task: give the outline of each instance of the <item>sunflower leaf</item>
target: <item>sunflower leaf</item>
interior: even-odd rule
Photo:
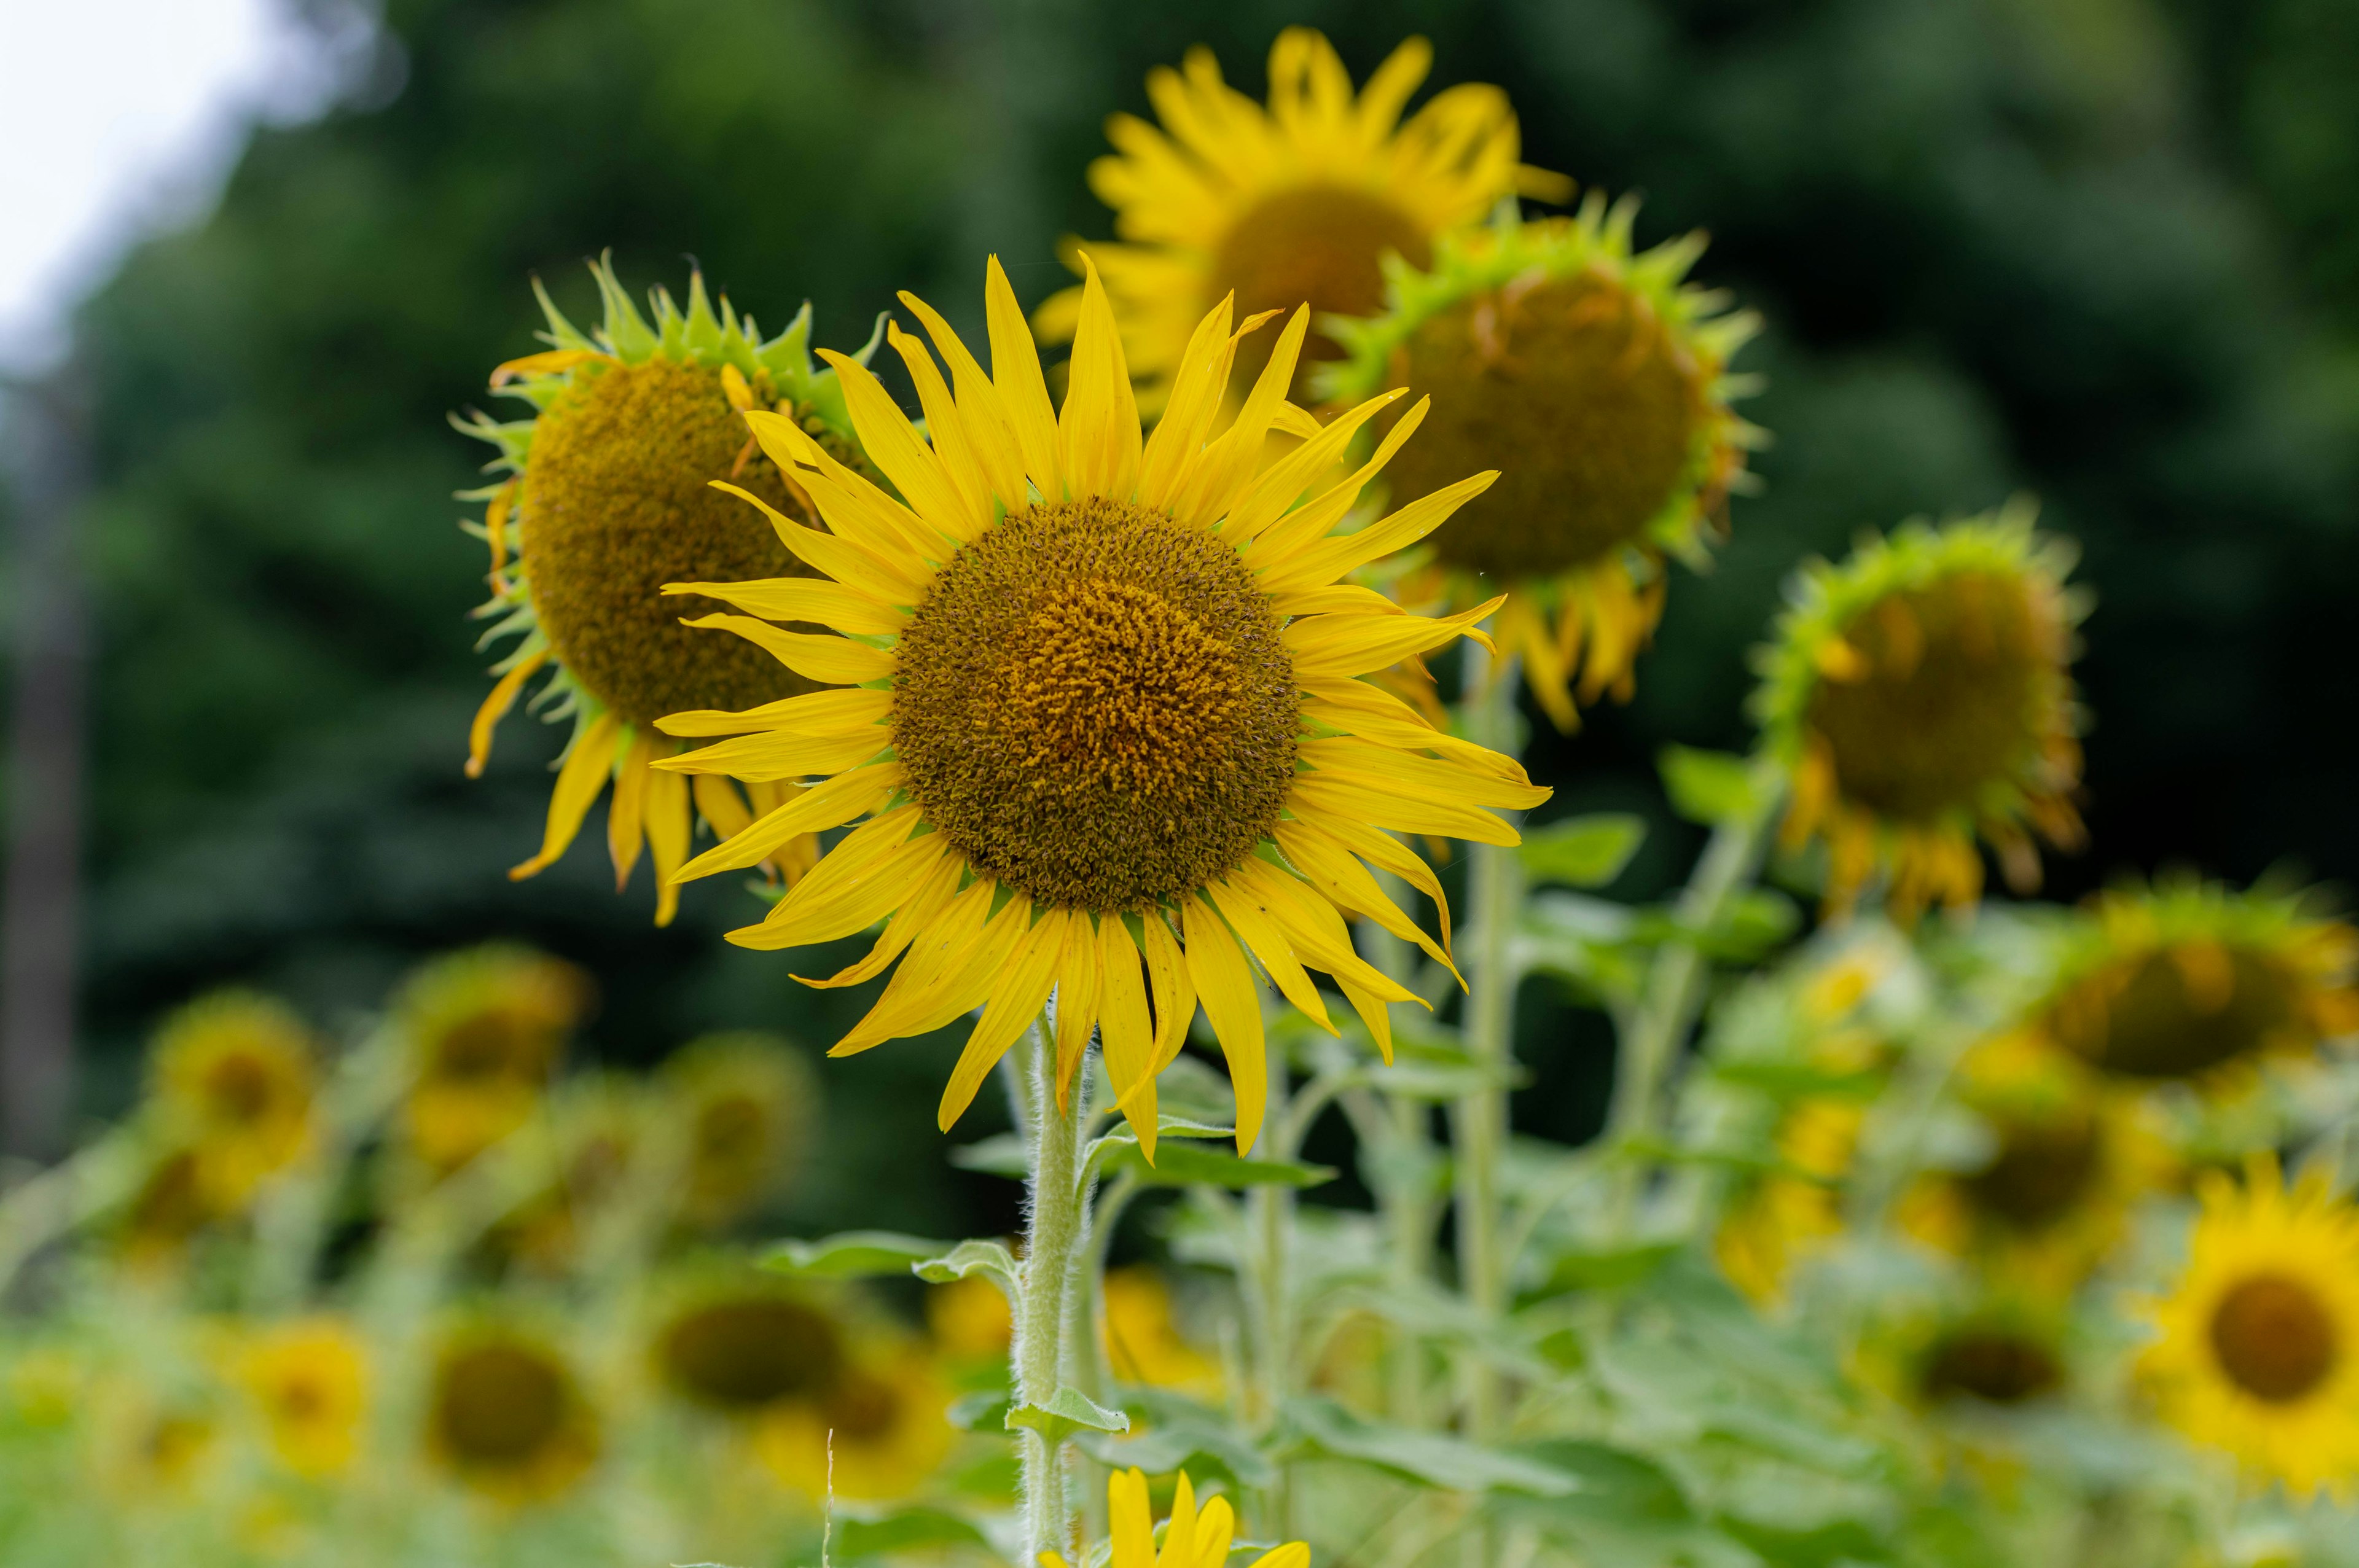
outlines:
[[[1212,1185],[1236,1189],[1268,1184],[1307,1187],[1322,1184],[1336,1174],[1332,1168],[1297,1162],[1243,1159],[1215,1145],[1174,1141],[1158,1146],[1156,1161],[1149,1165],[1133,1135],[1118,1131],[1100,1140],[1103,1170],[1130,1173],[1145,1184],[1162,1186]],[[1182,1134],[1179,1136],[1232,1136],[1225,1129],[1214,1133]]]
[[[917,1277],[933,1283],[949,1283],[980,1273],[996,1285],[1013,1304],[1018,1296],[1016,1263],[1007,1246],[994,1240],[969,1240],[961,1242],[944,1253],[910,1265]]]
[[[1020,1404],[1010,1407],[1005,1418],[1006,1430],[1029,1429],[1038,1432],[1052,1449],[1069,1440],[1076,1432],[1086,1431],[1106,1433],[1124,1433],[1130,1429],[1129,1416],[1118,1411],[1109,1411],[1070,1386],[1060,1386],[1046,1404]]]
[[[1581,1477],[1537,1460],[1475,1444],[1453,1436],[1363,1420],[1332,1400],[1310,1395],[1287,1401],[1284,1417],[1301,1452],[1366,1464],[1430,1487],[1465,1492],[1506,1491],[1541,1497],[1563,1497],[1582,1488]]]
[[[916,1266],[952,1250],[952,1244],[886,1231],[852,1231],[811,1240],[790,1239],[781,1242],[762,1257],[760,1265],[770,1271],[815,1278],[842,1279],[906,1274]]]
[[[1628,813],[1603,813],[1571,817],[1524,832],[1519,855],[1527,874],[1534,883],[1559,883],[1587,889],[1605,887],[1619,876],[1646,838],[1646,823],[1642,817]]]
[[[1658,770],[1673,809],[1685,819],[1706,826],[1715,826],[1754,816],[1762,808],[1767,791],[1751,760],[1731,753],[1669,744],[1658,755]]]

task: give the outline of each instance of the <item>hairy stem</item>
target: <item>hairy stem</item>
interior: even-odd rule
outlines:
[[[1080,1130],[1086,1117],[1087,1073],[1077,1073],[1070,1110],[1059,1108],[1051,1033],[1044,1019],[1019,1045],[1019,1071],[1029,1090],[1027,1123],[1028,1162],[1027,1230],[1011,1356],[1016,1400],[1024,1405],[1048,1405],[1058,1390],[1063,1368],[1068,1297],[1072,1284],[1074,1251],[1082,1235],[1084,1195],[1080,1189]],[[1022,1438],[1022,1489],[1027,1563],[1048,1550],[1072,1555],[1062,1449],[1029,1429]]]

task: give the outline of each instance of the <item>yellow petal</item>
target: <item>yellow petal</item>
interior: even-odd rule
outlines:
[[[1284,629],[1284,642],[1294,654],[1296,679],[1306,682],[1349,677],[1382,669],[1467,634],[1503,601],[1497,598],[1460,614],[1447,617],[1352,615],[1326,615],[1293,622]]]
[[[774,731],[819,738],[851,735],[882,724],[891,717],[892,695],[889,691],[832,690],[800,695],[741,711],[695,710],[669,716],[657,721],[657,728],[669,734],[690,737]]]
[[[995,254],[987,262],[986,314],[993,364],[993,380],[1007,408],[1027,475],[1046,500],[1064,500],[1067,493],[1055,411],[1049,400],[1035,342]]]
[[[749,501],[766,515],[782,543],[800,559],[832,579],[888,605],[913,606],[918,602],[930,576],[920,560],[904,557],[891,558],[845,538],[811,529],[785,515],[766,502],[735,485],[716,479],[710,486]]]
[[[935,362],[921,341],[887,322],[887,341],[907,365],[919,396],[930,444],[958,503],[955,514],[934,517],[936,524],[962,542],[970,541],[993,522],[995,497],[964,421]]]
[[[1276,560],[1261,576],[1265,591],[1277,593],[1334,580],[1366,564],[1405,548],[1436,529],[1469,500],[1487,490],[1499,475],[1488,470],[1428,495],[1358,532],[1314,544],[1286,558]]]
[[[813,578],[780,578],[736,583],[678,583],[663,585],[662,592],[669,596],[693,594],[727,602],[746,612],[771,621],[817,623],[853,634],[896,634],[907,627],[908,612],[879,601],[845,584]]]
[[[643,848],[643,818],[653,740],[647,731],[629,729],[623,753],[615,766],[614,792],[609,804],[607,832],[610,859],[615,870],[617,892],[622,892]]]
[[[1408,796],[1382,778],[1339,771],[1324,771],[1297,775],[1289,803],[1299,816],[1311,811],[1409,833],[1462,838],[1511,848],[1521,841],[1514,829],[1497,817],[1479,809]]]
[[[834,940],[866,929],[890,914],[934,869],[948,849],[940,834],[929,834],[910,840],[832,876],[828,875],[843,852],[841,846],[822,859],[757,926],[730,934],[734,945],[757,950],[777,950]],[[817,883],[820,891],[810,897],[802,896]]]
[[[1236,1108],[1238,1152],[1246,1155],[1257,1140],[1266,1103],[1267,1074],[1263,1018],[1257,984],[1245,957],[1220,916],[1199,896],[1190,896],[1182,904],[1185,956],[1190,979],[1220,1044],[1229,1069]]]
[[[1060,1111],[1067,1109],[1071,1087],[1098,1020],[1103,987],[1103,969],[1095,925],[1087,913],[1076,911],[1070,926],[1065,949],[1060,963],[1054,1012],[1058,1101]]]
[[[717,872],[754,867],[794,837],[843,825],[884,806],[903,783],[903,772],[898,763],[879,763],[844,773],[811,788],[684,866],[674,880],[684,881]]]
[[[921,519],[952,536],[963,536],[961,524],[971,517],[940,458],[925,443],[874,374],[854,360],[832,351],[820,350],[818,355],[837,372],[863,450],[908,501],[909,507]]]
[[[893,654],[842,636],[791,633],[748,616],[717,613],[683,621],[682,624],[691,628],[726,630],[756,643],[804,678],[829,685],[850,686],[890,678],[896,668]]]
[[[1400,909],[1342,842],[1310,821],[1292,819],[1278,822],[1274,833],[1282,853],[1337,905],[1365,916],[1399,939],[1414,943],[1463,982],[1445,951]]]
[[[560,769],[552,793],[541,852],[509,871],[511,880],[522,880],[536,874],[560,857],[575,837],[589,808],[603,788],[615,762],[615,744],[620,727],[619,717],[610,712],[599,716],[576,735],[573,747]]]
[[[1138,950],[1119,915],[1102,918],[1098,932],[1098,956],[1101,982],[1100,1032],[1108,1079],[1149,1164],[1154,1159],[1158,1117],[1154,1088],[1156,1041]]]
[[[1150,910],[1143,918],[1146,954],[1155,1011],[1157,1033],[1153,1071],[1158,1075],[1169,1065],[1184,1047],[1198,1001],[1181,946],[1162,914]]]
[[[1551,789],[1463,767],[1455,762],[1420,758],[1396,747],[1375,743],[1355,736],[1310,738],[1299,742],[1299,759],[1317,770],[1341,770],[1377,775],[1393,781],[1421,798],[1517,810],[1531,809],[1552,796]]]
[[[488,760],[495,728],[513,705],[526,680],[553,656],[553,649],[545,647],[534,652],[502,676],[478,709],[471,727],[469,758],[465,767],[466,777],[481,777]]]
[[[646,830],[658,892],[657,926],[669,925],[676,914],[680,890],[672,878],[688,858],[691,831],[689,782],[677,773],[651,772],[648,777],[645,813]],[[666,747],[658,746],[658,757]]]
[[[863,982],[879,973],[907,948],[919,932],[928,929],[951,902],[964,871],[963,860],[954,855],[943,856],[897,911],[867,955],[854,964],[825,979],[815,979],[795,975],[795,979],[813,989],[840,989]]]
[[[1291,944],[1249,887],[1234,875],[1212,882],[1205,890],[1224,919],[1245,944],[1265,972],[1296,1008],[1323,1030],[1336,1033],[1314,983],[1310,980]]]
[[[1020,509],[1027,501],[1023,455],[1005,398],[947,322],[929,305],[905,290],[897,297],[921,319],[936,350],[951,368],[957,403],[974,452],[986,475],[992,493],[1009,510]]]
[[[1095,265],[1086,259],[1082,311],[1069,364],[1069,385],[1060,424],[1066,472],[1075,493],[1128,500],[1136,488],[1142,452],[1141,426],[1118,330]]]
[[[1067,925],[1074,916],[1065,910],[1049,910],[1022,936],[1003,978],[969,1037],[944,1092],[938,1113],[939,1129],[946,1132],[969,1106],[987,1075],[1016,1040],[1038,1020],[1056,982],[1057,967],[1067,940]]]

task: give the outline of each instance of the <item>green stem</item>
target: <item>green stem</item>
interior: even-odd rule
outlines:
[[[1044,1407],[1055,1397],[1062,1376],[1067,1299],[1071,1286],[1075,1249],[1082,1238],[1084,1198],[1080,1183],[1080,1130],[1086,1117],[1087,1073],[1077,1073],[1070,1113],[1058,1105],[1052,1033],[1044,1019],[1019,1044],[1019,1072],[1030,1089],[1027,1128],[1029,1158],[1028,1216],[1011,1357],[1017,1401]],[[1042,1551],[1073,1554],[1061,1444],[1051,1445],[1039,1432],[1027,1429],[1022,1437],[1022,1493],[1027,1547],[1023,1562],[1035,1563]]]
[[[1246,1416],[1257,1430],[1266,1431],[1275,1424],[1284,1401],[1292,1390],[1294,1336],[1291,1262],[1294,1238],[1294,1194],[1292,1188],[1273,1182],[1254,1187],[1246,1199],[1251,1262],[1245,1276],[1251,1293],[1256,1353]],[[1293,1158],[1291,1089],[1283,1054],[1273,1047],[1268,1054],[1268,1087],[1264,1125],[1254,1152],[1261,1159],[1282,1162]],[[1263,1512],[1265,1527],[1284,1535],[1291,1508],[1291,1466],[1280,1462]]]
[[[1509,1128],[1508,1083],[1512,1060],[1516,976],[1509,944],[1522,894],[1520,861],[1516,849],[1476,844],[1472,850],[1470,901],[1474,928],[1463,1036],[1468,1054],[1490,1075],[1486,1087],[1458,1100],[1451,1109],[1457,1151],[1456,1195],[1461,1290],[1481,1318],[1496,1319],[1505,1314],[1508,1281],[1501,1249],[1500,1165]],[[1508,659],[1494,672],[1487,657],[1469,648],[1466,715],[1470,740],[1509,755],[1516,753],[1516,663]],[[1495,1368],[1470,1361],[1464,1383],[1467,1431],[1479,1440],[1495,1436],[1501,1423],[1501,1387]]]
[[[1378,1098],[1353,1092],[1343,1097],[1357,1134],[1377,1157],[1362,1162],[1377,1204],[1386,1249],[1387,1284],[1407,1295],[1430,1278],[1433,1220],[1430,1184],[1433,1156],[1430,1138],[1430,1107],[1425,1101],[1386,1092]],[[1415,1426],[1423,1421],[1423,1347],[1417,1336],[1408,1328],[1395,1327],[1387,1349],[1388,1409],[1394,1420]],[[1404,987],[1415,985],[1420,955],[1412,945],[1369,921],[1360,928],[1370,963]],[[1408,909],[1411,890],[1390,871],[1375,872],[1381,891],[1397,906]]]

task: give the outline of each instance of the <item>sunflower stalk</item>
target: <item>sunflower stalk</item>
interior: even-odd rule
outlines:
[[[1073,1287],[1076,1257],[1084,1241],[1087,1197],[1082,1187],[1081,1130],[1087,1115],[1088,1074],[1077,1072],[1071,1107],[1060,1106],[1050,1019],[1045,1014],[1016,1045],[1018,1074],[1029,1091],[1024,1127],[1027,1151],[1027,1217],[1011,1356],[1015,1396],[1019,1404],[1041,1409],[1052,1403],[1060,1386],[1068,1346],[1068,1301]],[[1071,1552],[1073,1541],[1062,1442],[1034,1427],[1021,1434],[1021,1479],[1027,1562],[1037,1562],[1041,1552]]]

